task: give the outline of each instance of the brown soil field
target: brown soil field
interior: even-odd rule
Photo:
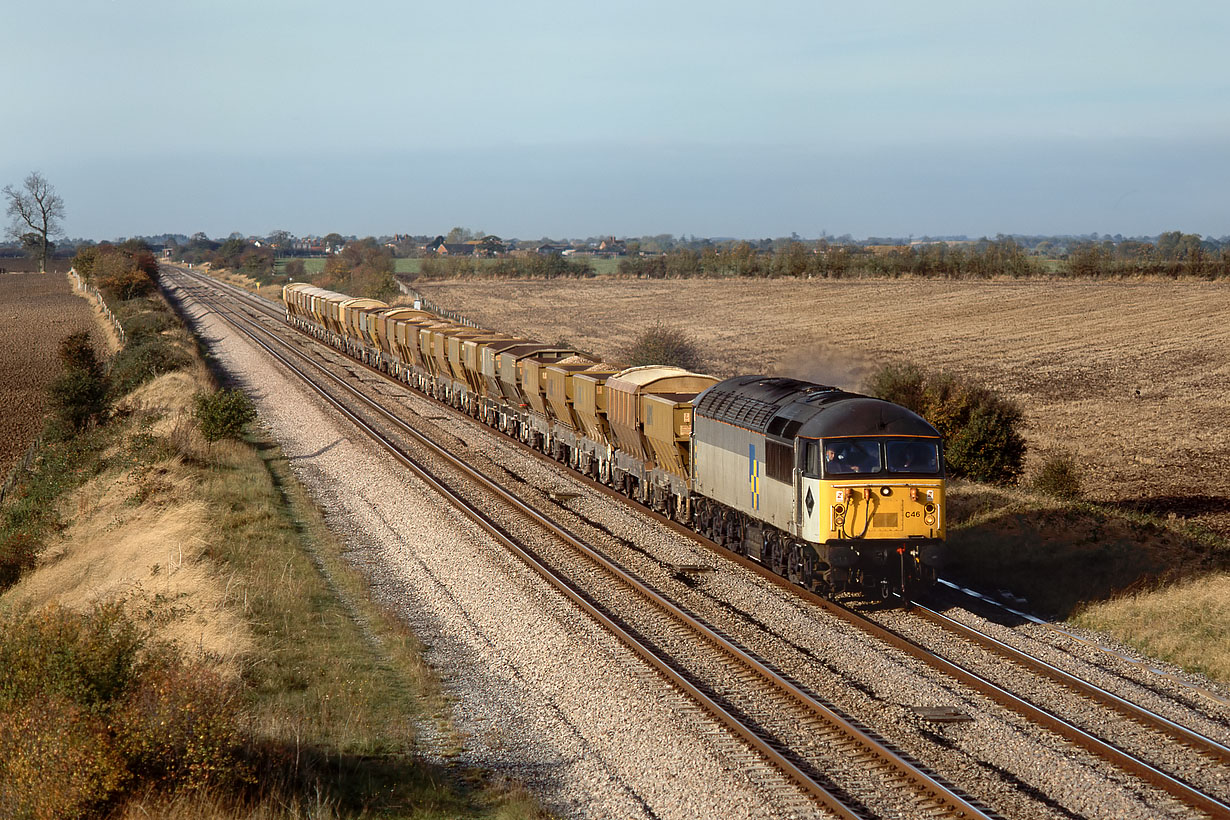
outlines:
[[[81,331],[92,332],[101,339],[90,303],[74,294],[69,280],[62,274],[0,274],[0,481],[4,477],[41,430],[47,406],[46,389],[59,373],[57,351],[59,342],[64,336]],[[100,351],[105,349],[100,342],[95,341]]]
[[[979,380],[1018,401],[1026,416],[1027,472],[1047,456],[1066,450],[1079,464],[1087,494],[1093,500],[1189,521],[1230,536],[1230,322],[1230,284],[1188,281],[1081,282],[1042,280],[981,281],[889,280],[597,280],[419,282],[414,287],[441,307],[457,310],[485,326],[547,341],[563,340],[613,362],[643,328],[657,321],[686,330],[705,348],[711,371],[717,376],[759,372],[800,377],[855,390],[879,363],[906,360]]]
[[[30,273],[37,273],[39,268],[38,260],[24,257],[0,257],[0,272],[9,274]],[[67,273],[72,267],[72,258],[57,257],[48,260],[47,267],[48,273]]]

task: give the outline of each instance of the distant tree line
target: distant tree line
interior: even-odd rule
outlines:
[[[1156,243],[1136,241],[1088,240],[1073,243],[1063,253],[1052,255],[1029,251],[1014,238],[1005,237],[968,243],[939,243],[868,246],[793,241],[782,247],[759,248],[747,242],[706,246],[699,249],[677,246],[661,254],[629,256],[619,261],[620,274],[645,278],[684,278],[688,277],[827,278],[874,276],[903,276],[961,278],[1024,277],[1042,275],[1105,278],[1147,275],[1154,276],[1214,278],[1230,278],[1230,244],[1210,243],[1196,235],[1173,232],[1162,235]]]
[[[542,278],[583,277],[595,275],[593,265],[587,257],[572,257],[554,253],[546,254],[529,253],[525,255],[499,257],[494,259],[461,256],[425,257],[420,264],[420,278],[460,278],[475,277],[498,278]]]
[[[807,240],[797,236],[755,239],[725,239],[665,234],[620,240],[627,253],[619,258],[620,275],[648,278],[713,277],[758,277],[830,278],[876,276],[968,278],[1047,276],[1106,278],[1149,276],[1217,279],[1230,277],[1230,235],[1218,239],[1172,230],[1155,237],[1131,237],[1091,234],[1077,236],[1007,235],[971,240],[964,237],[870,237],[858,240],[848,235]],[[583,251],[595,249],[605,236],[573,241],[547,238],[520,243],[522,247],[544,245],[579,249],[576,255],[524,253],[493,258],[423,255],[422,246],[430,237],[405,235],[360,239],[333,233],[306,241],[280,230],[258,239],[234,233],[220,240],[199,232],[193,235],[169,234],[134,240],[156,248],[167,248],[174,258],[244,273],[264,284],[283,282],[288,272],[297,279],[304,278],[300,269],[282,266],[306,255],[339,256],[338,250],[355,243],[385,247],[392,257],[422,257],[422,277],[556,278],[594,275],[593,263]],[[20,241],[0,246],[0,253],[41,255],[40,238],[29,232]],[[62,254],[94,246],[93,241],[64,239],[49,247]],[[447,239],[463,240],[484,234],[467,228],[452,228]]]
[[[1068,273],[1075,276],[1090,277],[1119,277],[1139,275],[1204,278],[1209,279],[1230,277],[1230,243],[1221,243],[1204,240],[1198,235],[1174,231],[1161,234],[1154,243],[1132,240],[1114,241],[1110,239],[1080,242],[1071,249],[1066,260]]]
[[[203,233],[196,233],[184,243],[170,242],[163,246],[171,248],[173,257],[192,264],[209,264],[216,269],[225,268],[251,276],[259,281],[268,280],[274,273],[275,248],[267,243],[258,248],[237,232],[221,242],[213,240]]]

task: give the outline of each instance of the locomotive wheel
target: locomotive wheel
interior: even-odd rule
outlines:
[[[787,568],[789,581],[796,583],[803,583],[805,574],[803,564],[803,557],[801,548],[796,544],[792,543],[788,549]]]

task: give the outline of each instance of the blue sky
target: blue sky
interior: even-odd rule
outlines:
[[[8,72],[0,133],[0,182],[15,183],[37,168],[56,185],[67,205],[66,234],[102,238],[166,232],[340,234],[438,233],[458,224],[509,237],[674,234],[725,236],[1069,233],[1154,234],[1172,228],[1219,237],[1230,232],[1230,5],[1186,0],[1167,2],[714,2],[397,2],[57,0],[3,1]],[[13,33],[44,32],[38,42]]]

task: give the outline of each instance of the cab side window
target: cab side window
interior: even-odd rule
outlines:
[[[821,475],[820,460],[820,445],[818,441],[808,441],[802,442],[805,446],[801,448],[803,456],[803,461],[802,468],[805,474],[811,477],[818,477]]]

